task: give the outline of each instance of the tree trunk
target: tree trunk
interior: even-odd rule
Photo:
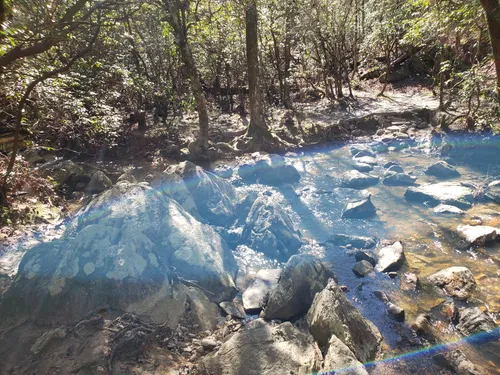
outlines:
[[[500,103],[500,4],[498,0],[480,0],[483,7],[486,13],[486,15],[492,48],[497,78],[496,90],[497,94],[497,99]]]
[[[256,0],[248,0],[246,7],[246,39],[249,91],[250,113],[251,119],[247,135],[257,140],[266,139],[270,140],[272,137],[264,118],[262,97],[260,91],[259,62],[258,56],[259,52],[258,47],[258,16]]]

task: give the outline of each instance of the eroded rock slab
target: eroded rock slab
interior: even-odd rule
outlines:
[[[418,187],[412,187],[408,188],[405,194],[405,198],[410,202],[424,204],[433,207],[443,204],[455,206],[464,209],[469,209],[472,205],[474,201],[474,191],[469,187],[464,186],[458,183],[442,182],[443,183],[431,184]]]
[[[466,300],[470,298],[476,289],[476,282],[472,273],[467,267],[449,267],[429,276],[427,280],[432,284],[443,290],[447,294],[460,300]]]
[[[461,176],[459,172],[453,167],[449,164],[444,161],[440,161],[428,167],[425,171],[426,174],[441,179],[449,179],[456,178]]]

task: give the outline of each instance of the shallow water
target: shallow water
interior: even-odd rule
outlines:
[[[432,208],[410,204],[403,198],[407,187],[391,187],[380,184],[367,189],[377,210],[377,217],[365,220],[341,219],[342,210],[346,202],[359,192],[340,187],[340,180],[344,172],[351,170],[352,160],[348,145],[314,150],[286,156],[287,161],[295,166],[301,174],[301,181],[297,185],[273,188],[256,184],[238,187],[240,191],[265,191],[279,199],[289,211],[299,227],[306,243],[300,251],[320,257],[334,270],[340,284],[345,285],[349,288],[348,296],[365,316],[375,323],[384,336],[386,348],[385,357],[419,349],[419,341],[409,329],[409,324],[421,313],[429,314],[438,319],[440,303],[453,300],[425,284],[425,277],[441,269],[453,266],[464,266],[469,268],[475,276],[479,287],[469,305],[483,306],[500,321],[500,245],[473,249],[461,248],[454,232],[457,226],[464,223],[469,224],[479,220],[485,225],[498,226],[500,221],[500,205],[485,201],[475,205],[460,217],[440,216],[433,213]],[[356,261],[346,248],[324,244],[333,234],[368,235],[383,240],[402,241],[405,247],[406,263],[398,274],[409,272],[417,274],[423,286],[418,292],[402,292],[399,287],[399,277],[392,279],[384,273],[376,273],[373,277],[357,278],[351,270]],[[417,184],[441,182],[424,174],[424,168],[443,158],[431,152],[425,139],[417,147],[377,155],[378,164],[370,174],[383,176],[385,162],[394,161],[401,165],[405,171],[417,177]],[[490,373],[500,373],[500,357],[499,342],[493,342],[489,339],[472,345],[461,340],[461,336],[447,323],[438,321],[435,327],[440,333],[442,342],[459,341],[458,345],[474,363],[479,363]],[[497,175],[500,165],[495,162],[499,157],[497,149],[486,160],[483,150],[479,156],[483,162],[464,163],[475,160],[474,147],[467,147],[468,158],[449,159],[463,176],[455,181],[468,181],[481,184]],[[248,250],[238,252],[238,261],[244,266],[240,275],[241,286],[244,286],[248,274],[262,268],[270,268],[263,255],[258,256]],[[384,290],[406,313],[406,325],[396,322],[388,317],[384,304],[373,295],[374,290]],[[431,362],[433,352],[424,350],[416,355],[401,359],[410,371],[411,363],[419,368],[421,361]],[[239,185],[238,177],[233,177],[234,183]],[[461,144],[462,140],[458,139],[454,143]]]

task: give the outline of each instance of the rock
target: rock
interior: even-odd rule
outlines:
[[[405,259],[404,253],[404,249],[402,243],[398,241],[391,245],[380,248],[374,251],[377,258],[377,264],[375,268],[377,272],[383,272],[398,271],[403,264]]]
[[[275,154],[270,155],[260,156],[256,159],[241,165],[238,169],[238,174],[243,181],[250,183],[258,182],[265,185],[278,186],[284,184],[292,184],[300,181],[300,174],[294,166],[286,164],[286,158]]]
[[[465,307],[463,308],[456,309],[453,319],[457,329],[465,336],[469,336],[476,333],[482,332],[486,332],[494,330],[496,326],[494,319],[488,314],[484,312],[478,307],[473,307],[467,308]]]
[[[405,310],[391,302],[388,302],[386,305],[389,315],[394,319],[399,322],[404,322],[405,320]]]
[[[236,191],[232,185],[227,181],[217,176],[190,162],[183,162],[173,170],[183,179],[191,195],[202,218],[209,223],[213,225],[223,226],[232,224],[235,219],[235,205],[238,199]]]
[[[394,166],[398,166],[400,169],[399,172],[404,172],[402,168],[402,167],[399,166],[400,165],[394,162],[390,161],[383,165],[383,167],[387,170]]]
[[[250,312],[262,309],[267,302],[268,293],[277,285],[282,269],[265,269],[258,271],[255,278],[249,286],[244,292],[242,296],[243,304],[245,310]]]
[[[405,198],[410,202],[422,204],[423,203],[428,205],[434,207],[440,204],[452,205],[464,209],[469,209],[472,205],[474,201],[474,192],[471,188],[460,185],[462,184],[444,182],[442,183],[425,185],[420,187],[412,187],[408,188],[405,194]]]
[[[390,166],[385,170],[384,175],[384,176],[388,176],[399,173],[404,173],[404,172],[403,168],[399,165],[394,163],[389,163],[385,164]]]
[[[465,212],[459,208],[451,205],[441,204],[433,208],[433,212],[438,215],[452,215],[461,216],[465,214]]]
[[[409,186],[414,185],[415,181],[416,181],[416,177],[408,175],[409,174],[400,173],[396,173],[388,176],[384,178],[383,183],[384,185],[389,186]]]
[[[327,285],[328,281],[334,275],[326,269],[320,261],[309,255],[293,255],[285,266],[275,288],[270,291],[267,304],[263,312],[263,317],[268,320],[274,319],[287,320],[301,316],[307,312],[313,301],[315,294],[319,292]]]
[[[38,164],[45,163],[47,160],[44,158],[43,153],[44,149],[40,148],[32,148],[27,150],[22,153],[24,160],[31,164]]]
[[[65,327],[61,327],[59,328],[53,329],[49,331],[44,333],[40,338],[38,338],[30,350],[33,354],[37,355],[46,348],[49,344],[55,340],[60,339],[58,340],[65,338],[69,330]]]
[[[476,282],[470,270],[465,267],[451,267],[442,270],[434,274],[430,275],[427,279],[431,284],[440,288],[447,294],[460,300],[466,300],[471,297],[476,288]]]
[[[378,177],[362,173],[356,170],[351,171],[347,172],[343,175],[342,182],[342,186],[355,189],[364,189],[364,188],[376,185],[380,179]]]
[[[218,176],[222,178],[228,179],[232,177],[233,175],[233,169],[229,167],[225,166],[218,166],[214,171],[214,173]]]
[[[75,185],[80,182],[88,183],[90,181],[91,177],[86,174],[83,168],[79,165],[69,160],[62,161],[53,162],[43,165],[40,169],[42,176],[46,177],[50,176],[57,184],[59,186],[66,184]]]
[[[428,338],[433,339],[434,337],[434,330],[432,326],[428,316],[424,314],[419,314],[421,315],[418,315],[415,321],[411,324],[411,328],[419,335],[423,336],[427,336]]]
[[[207,337],[201,340],[201,344],[203,348],[210,351],[216,348],[217,346],[218,345],[216,340],[212,337]]]
[[[328,344],[328,350],[325,356],[323,367],[324,373],[325,375],[335,369],[335,373],[343,374],[341,373],[352,375],[369,375],[362,363],[357,360],[355,354],[338,338],[333,334]]]
[[[487,185],[485,193],[486,197],[487,197],[497,203],[500,203],[500,180],[495,180]]]
[[[365,261],[369,262],[372,266],[375,266],[376,265],[376,261],[372,254],[366,251],[356,251],[354,254],[357,262]]]
[[[354,158],[369,157],[375,158],[377,156],[373,152],[367,149],[359,149],[356,153],[351,155],[353,155]],[[351,152],[352,154],[352,149],[351,148]]]
[[[437,354],[432,357],[435,362],[439,365],[452,372],[457,375],[480,375],[484,373],[479,369],[471,362],[467,359],[463,352],[457,349],[450,352],[445,352]]]
[[[353,166],[354,169],[361,172],[369,172],[373,170],[375,168],[371,165],[362,163],[355,163]]]
[[[30,249],[22,259],[16,279],[0,303],[0,314],[5,317],[26,317],[45,324],[65,323],[75,321],[103,308],[136,314],[148,320],[162,324],[169,319],[173,325],[184,312],[188,292],[183,284],[175,282],[180,278],[201,286],[207,291],[207,296],[214,302],[231,299],[236,292],[234,278],[237,268],[232,252],[227,245],[212,228],[197,221],[176,202],[143,184],[136,185],[122,182],[97,197],[74,217],[61,239],[41,244]]]
[[[239,331],[223,344],[217,352],[209,355],[203,361],[203,366],[209,374],[239,375],[251,375],[260,374],[264,375],[291,374],[304,375],[317,372],[320,366],[322,356],[310,335],[301,331],[288,322],[276,326],[272,326],[259,318],[248,324],[244,329]]]
[[[86,187],[84,191],[88,194],[99,194],[110,188],[112,184],[111,180],[101,171],[96,171],[92,176],[90,181]]]
[[[418,276],[412,273],[406,273],[401,276],[400,281],[400,289],[403,291],[416,291],[419,286],[419,281]]]
[[[240,304],[232,302],[228,302],[224,301],[219,304],[219,305],[223,310],[226,314],[236,318],[243,319],[247,316],[246,315],[244,308]]]
[[[463,239],[470,245],[479,246],[484,246],[496,241],[500,240],[500,230],[494,227],[486,226],[482,226],[460,225],[457,229],[458,235]]]
[[[242,240],[247,242],[252,249],[273,257],[286,260],[292,255],[296,253],[302,245],[301,233],[276,197],[262,196],[256,199],[251,208],[245,223],[242,234]]]
[[[356,263],[352,270],[355,275],[359,277],[363,277],[368,275],[372,273],[374,270],[373,265],[369,262],[365,260],[361,260]]]
[[[150,184],[152,188],[160,192],[164,195],[176,201],[189,213],[198,220],[202,220],[196,204],[182,177],[181,177],[175,173],[164,171],[157,175]]]
[[[370,197],[363,199],[347,203],[343,209],[342,218],[360,219],[372,217],[377,213],[375,207],[371,201]]]
[[[364,164],[373,165],[371,166],[377,165],[377,162],[375,158],[373,157],[368,156],[364,156],[362,157],[357,157],[353,159],[356,163],[360,163]]]
[[[315,296],[313,303],[307,315],[307,321],[309,326],[309,330],[320,346],[327,346],[333,335],[341,340],[355,355],[358,360],[364,363],[373,360],[378,352],[382,337],[380,333],[374,325],[360,314],[360,313],[349,301],[342,292],[336,283],[332,279],[323,290]]]
[[[213,331],[216,327],[219,314],[217,306],[207,298],[207,297],[199,288],[189,287],[187,291],[187,303],[189,303],[189,314],[190,320],[193,324],[198,325],[200,331]]]
[[[453,167],[444,161],[440,161],[430,166],[425,170],[425,174],[436,177],[440,179],[449,179],[456,178],[461,176],[459,172]]]
[[[357,236],[342,234],[336,234],[330,238],[327,242],[339,246],[349,246],[355,248],[364,249],[368,249],[376,246],[377,242],[375,238],[371,237]]]
[[[117,182],[124,182],[133,183],[137,183],[137,180],[132,171],[128,170],[130,171],[127,171],[118,177]]]

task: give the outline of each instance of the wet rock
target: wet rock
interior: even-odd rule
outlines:
[[[219,305],[226,314],[239,319],[243,319],[247,316],[246,315],[244,308],[239,303],[229,302],[221,302]]]
[[[424,314],[420,314],[411,325],[411,327],[418,335],[425,336],[431,339],[433,339],[435,333],[428,316]]]
[[[334,335],[333,334],[328,344],[328,350],[325,356],[323,367],[324,373],[328,373],[334,369],[339,370],[335,373],[345,373],[351,375],[369,375],[362,363],[357,360],[355,355],[348,346],[344,344],[341,340]],[[349,369],[345,371],[338,369]]]
[[[462,308],[455,308],[453,320],[456,325],[456,327],[463,335],[468,336],[476,333],[483,332],[487,332],[492,330],[496,328],[495,320],[488,314],[484,312],[478,307],[474,307],[468,308],[464,307]]]
[[[211,374],[238,375],[247,375],[260,374],[264,375],[287,374],[308,374],[318,372],[322,357],[311,336],[301,331],[288,322],[276,326],[272,326],[259,318],[248,324],[244,329],[239,331],[223,344],[217,352],[209,355],[203,361],[203,367]]]
[[[441,204],[433,208],[433,212],[438,215],[450,215],[461,216],[465,214],[465,212],[459,208],[451,205]]]
[[[297,252],[302,245],[301,233],[279,201],[275,197],[261,196],[254,202],[246,220],[242,235],[242,239],[247,242],[252,249],[259,251],[271,256],[285,260]]]
[[[470,188],[457,183],[443,182],[436,184],[430,184],[419,187],[412,187],[408,188],[405,194],[406,200],[413,203],[425,204],[434,207],[440,204],[452,205],[464,209],[469,209],[472,205],[474,201],[474,191]]]
[[[351,171],[347,172],[343,175],[342,182],[342,186],[355,189],[363,189],[372,186],[376,185],[380,179],[378,177],[362,173],[356,170]]]
[[[371,165],[377,165],[377,162],[375,158],[373,157],[368,156],[364,156],[362,157],[357,157],[353,159],[356,163],[361,163]]]
[[[369,262],[365,260],[362,260],[357,262],[354,266],[352,270],[355,275],[359,277],[363,277],[368,275],[372,273],[374,270],[373,265]]]
[[[282,272],[275,288],[270,291],[267,304],[263,312],[263,317],[268,320],[274,319],[287,320],[298,317],[307,312],[313,301],[315,295],[319,292],[327,285],[328,281],[334,275],[327,270],[319,260],[309,255],[296,255],[291,257],[285,266]]]
[[[261,310],[266,304],[269,293],[277,284],[282,271],[281,269],[265,269],[263,270],[259,270],[255,278],[249,286],[243,293],[242,297],[244,309],[251,312],[257,310]]]
[[[373,170],[375,168],[371,165],[362,163],[355,163],[353,166],[354,169],[361,172],[369,172]]]
[[[307,315],[307,320],[310,331],[320,346],[327,346],[333,335],[341,340],[355,355],[358,360],[364,363],[374,359],[379,348],[382,338],[381,334],[374,325],[370,321],[363,317],[360,313],[345,296],[335,282],[331,280],[323,291],[322,291],[315,296],[314,301]]]
[[[286,163],[286,159],[280,155],[273,154],[256,157],[258,158],[243,164],[238,168],[238,174],[243,181],[250,183],[258,182],[265,185],[278,186],[284,184],[292,184],[300,181],[300,174],[295,167]]]
[[[359,200],[347,203],[343,210],[342,217],[343,218],[360,219],[372,217],[377,213],[375,207],[371,201],[370,197]]]
[[[372,266],[375,266],[376,264],[376,260],[373,255],[372,253],[365,251],[356,251],[354,254],[357,262],[365,261],[369,262]]]
[[[404,322],[405,320],[405,310],[391,302],[388,302],[386,305],[389,315],[395,320],[399,322]]]
[[[363,249],[368,249],[376,246],[377,240],[372,237],[358,236],[342,234],[335,234],[326,242],[339,246],[349,246],[354,248]]]
[[[375,254],[377,259],[377,264],[375,268],[378,272],[383,272],[398,271],[404,263],[405,258],[404,253],[404,249],[402,243],[398,241],[393,244],[389,246],[382,247],[375,250]]]
[[[111,180],[101,171],[97,171],[97,172],[93,174],[90,181],[86,187],[85,190],[87,194],[99,194],[110,188],[112,184]]]
[[[458,375],[480,375],[484,372],[477,368],[473,363],[468,360],[462,351],[458,350],[452,350],[454,351],[441,353],[437,354],[432,357],[435,362],[439,365],[449,370]]]
[[[416,181],[416,177],[408,175],[409,174],[400,173],[396,173],[388,176],[384,178],[383,183],[384,185],[389,186],[409,186],[414,185],[415,181]]]
[[[469,269],[465,267],[451,267],[442,270],[434,274],[430,275],[427,279],[430,283],[441,289],[447,294],[460,300],[466,300],[471,297],[476,288],[476,282],[473,275]]]
[[[487,186],[485,194],[487,197],[495,202],[500,203],[500,180],[495,180],[487,185]]]
[[[457,229],[457,234],[462,238],[470,245],[479,246],[483,246],[499,240],[500,240],[500,230],[494,227],[486,226],[482,226],[460,225]]]
[[[400,281],[400,289],[403,291],[416,291],[419,286],[419,282],[420,284],[418,277],[413,273],[406,273],[401,276]]]
[[[367,149],[359,149],[353,156],[354,158],[369,157],[375,158],[377,156],[371,150]]]
[[[402,168],[402,167],[398,166],[400,165],[395,162],[391,161],[383,165],[383,167],[387,170],[394,166],[396,166],[400,168],[402,169],[398,172],[404,172]]]
[[[121,182],[136,183],[138,182],[132,171],[128,170],[130,171],[127,171],[118,177],[117,182]]]
[[[53,329],[49,331],[44,333],[33,345],[30,350],[30,352],[36,355],[43,351],[51,342],[65,338],[68,333],[68,328],[64,327]]]
[[[46,324],[63,323],[77,320],[103,308],[134,313],[151,321],[163,323],[170,318],[173,325],[185,311],[186,287],[177,280],[185,280],[203,287],[214,302],[230,299],[235,293],[234,277],[237,267],[231,250],[212,228],[197,221],[177,203],[153,189],[142,184],[119,183],[109,190],[98,196],[75,217],[61,239],[39,245],[28,251],[21,262],[15,281],[5,295],[0,306],[1,316],[19,318],[23,316]]]
[[[385,170],[384,175],[387,176],[388,176],[399,173],[404,173],[404,172],[403,168],[399,165],[394,163],[389,163],[385,164],[390,166]]]
[[[440,161],[430,166],[425,170],[425,174],[436,177],[440,179],[449,179],[456,178],[461,176],[459,172],[453,167],[444,161]]]
[[[212,225],[225,225],[232,224],[235,218],[235,204],[238,199],[236,191],[232,185],[227,181],[217,176],[190,162],[184,162],[175,168],[175,173],[182,177],[191,195],[202,218]]]

